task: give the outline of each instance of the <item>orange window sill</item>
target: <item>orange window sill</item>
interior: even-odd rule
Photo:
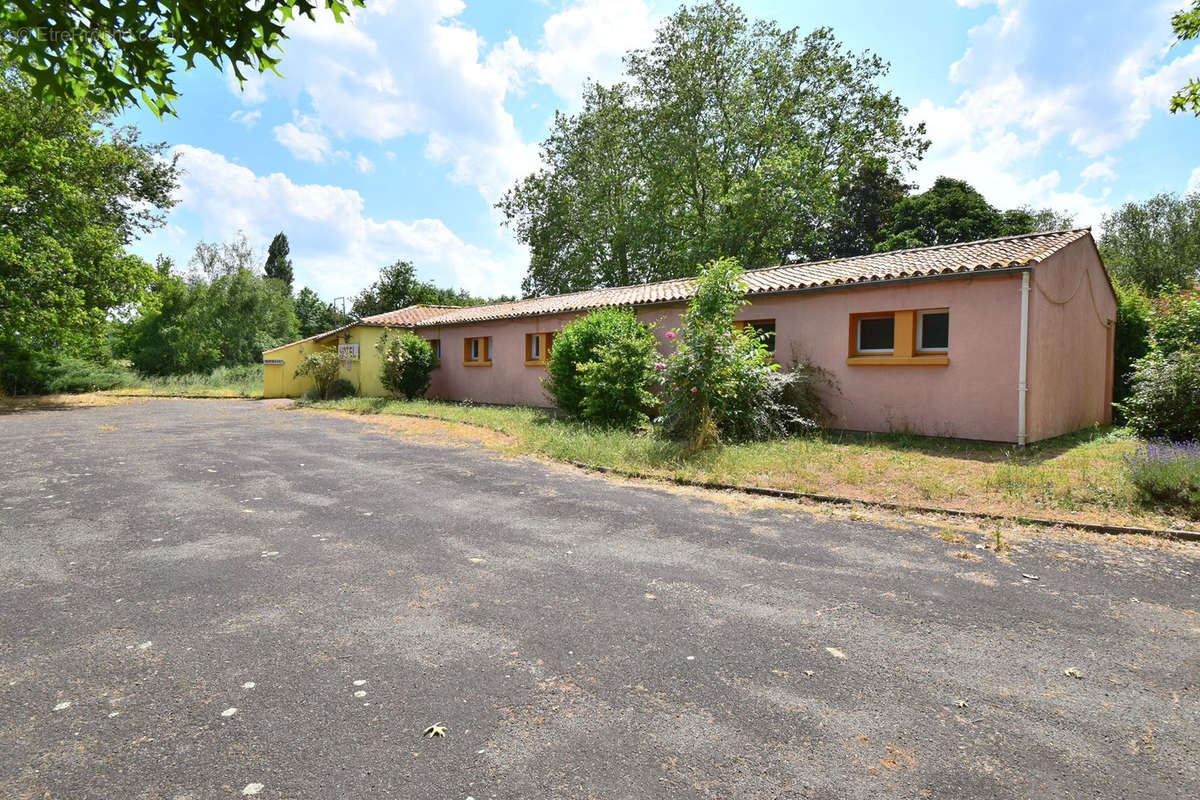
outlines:
[[[463,364],[464,367],[492,367],[492,361],[488,360],[486,361],[464,361]]]
[[[544,360],[525,360],[524,363],[525,366],[536,367],[545,367],[548,362]]]
[[[847,358],[846,363],[851,366],[897,366],[901,365],[918,366],[946,366],[950,363],[948,355],[917,355],[904,357],[881,355],[864,356],[852,356]]]

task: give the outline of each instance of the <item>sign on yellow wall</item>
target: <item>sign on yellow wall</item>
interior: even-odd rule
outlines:
[[[359,346],[356,342],[351,344],[338,344],[338,358],[345,362],[359,361]]]

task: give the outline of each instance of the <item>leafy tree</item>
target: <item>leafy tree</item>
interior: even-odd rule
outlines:
[[[33,82],[37,96],[78,101],[86,96],[112,111],[141,100],[156,114],[173,113],[172,101],[177,98],[173,73],[177,58],[190,70],[199,56],[221,69],[228,64],[240,82],[246,78],[243,70],[274,71],[279,59],[275,54],[284,38],[284,23],[300,15],[313,19],[316,8],[324,5],[340,23],[352,5],[363,6],[363,0],[262,0],[252,3],[236,0],[42,0],[38,3],[16,2],[0,4],[0,28],[9,33],[0,45],[6,64],[13,66]]]
[[[1117,276],[1132,281],[1151,293],[1157,293],[1168,285],[1188,286],[1200,275],[1200,193],[1192,193],[1182,196],[1172,193],[1161,193],[1141,202],[1129,202],[1103,219],[1104,231],[1097,244],[1108,268]]]
[[[339,327],[343,322],[341,315],[333,305],[322,300],[315,291],[307,287],[303,287],[297,295],[294,301],[294,306],[299,325],[299,338],[306,338]]]
[[[198,243],[191,264],[193,269],[189,276],[176,275],[169,260],[160,261],[149,299],[118,336],[120,353],[131,360],[138,369],[149,374],[174,374],[210,371],[219,366],[235,366],[261,362],[261,351],[298,338],[299,328],[289,291],[283,284],[256,273],[253,250],[242,235],[227,243]]]
[[[838,196],[868,161],[894,176],[917,159],[927,146],[923,126],[906,127],[901,101],[877,86],[888,66],[876,56],[848,54],[829,29],[818,29],[806,36],[765,21],[751,22],[728,1],[682,8],[661,25],[651,48],[626,54],[626,80],[611,87],[587,85],[579,114],[558,114],[541,151],[545,167],[515,184],[497,204],[519,240],[530,247],[531,261],[522,291],[536,295],[694,274],[697,265],[723,254],[738,257],[748,268],[776,264],[791,256],[828,251],[827,231],[839,212]]]
[[[893,221],[896,207],[907,195],[912,186],[903,182],[883,159],[868,159],[861,164],[848,181],[839,186],[836,195],[836,211],[823,248],[813,242],[807,248],[802,241],[794,243],[793,251],[806,253],[809,258],[835,258],[872,253]]]
[[[269,246],[264,269],[266,277],[279,280],[286,284],[290,292],[293,280],[293,274],[292,263],[289,257],[290,249],[286,233],[279,232],[272,240]]]
[[[1114,375],[1113,404],[1120,404],[1128,397],[1131,389],[1131,371],[1135,363],[1149,351],[1150,320],[1153,310],[1152,301],[1138,285],[1132,282],[1118,279],[1113,282],[1117,298],[1117,313],[1114,340]]]
[[[380,375],[381,382],[385,389],[408,400],[423,394],[428,389],[435,360],[433,348],[427,340],[410,331],[400,331],[388,330],[375,345],[380,355],[381,370]]]
[[[656,349],[656,341],[651,331],[630,309],[601,308],[571,321],[555,336],[547,363],[547,375],[542,383],[558,408],[573,417],[601,424],[631,427],[646,419],[646,410],[654,401],[648,390],[653,378]]]
[[[1029,206],[1024,206],[1017,208],[1002,212],[1002,222],[1000,235],[1004,236],[1043,231],[1061,230],[1073,228],[1076,224],[1074,215],[1066,211],[1060,211],[1048,208],[1036,209]]]
[[[966,181],[942,176],[936,179],[932,187],[923,193],[907,196],[895,206],[890,224],[882,231],[876,252],[908,248],[941,245],[1069,227],[1074,223],[1068,214],[1047,209],[1036,210],[1026,207],[1001,211],[988,202],[983,195]]]
[[[329,399],[329,389],[338,380],[341,369],[341,362],[335,350],[323,349],[307,355],[294,372],[295,377],[311,376],[314,382],[316,393],[319,399]]]
[[[1172,16],[1171,21],[1173,29],[1177,37],[1176,43],[1193,39],[1200,35],[1200,0],[1193,0],[1191,7],[1178,12]],[[1172,113],[1182,110],[1190,110],[1200,117],[1200,79],[1193,78],[1172,97],[1170,103],[1170,109]]]
[[[458,306],[478,305],[492,301],[474,297],[465,291],[437,287],[416,277],[414,265],[407,261],[400,260],[380,270],[380,278],[354,298],[351,312],[354,317],[359,318],[388,312],[416,304]],[[513,299],[501,297],[497,300]]]
[[[101,348],[109,312],[142,298],[154,276],[153,267],[124,249],[133,239],[161,224],[179,174],[173,159],[163,158],[163,146],[143,143],[135,128],[115,126],[110,117],[77,102],[44,103],[23,78],[6,73],[0,74],[0,387],[29,389],[31,364],[40,357],[87,355]]]

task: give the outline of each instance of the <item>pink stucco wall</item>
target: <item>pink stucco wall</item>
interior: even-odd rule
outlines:
[[[739,320],[775,319],[777,328],[776,358],[787,366],[795,357],[806,358],[829,372],[835,387],[825,394],[835,428],[865,431],[908,431],[929,435],[1000,441],[1017,440],[1020,289],[1019,272],[758,297],[737,315]],[[1031,293],[1027,429],[1030,442],[1107,420],[1111,390],[1112,331],[1097,323],[1087,285],[1065,306],[1052,306],[1036,290]],[[441,339],[442,362],[434,372],[429,395],[446,399],[512,404],[552,405],[540,383],[545,369],[524,364],[525,333],[557,331],[575,316],[571,314],[419,330],[424,337]],[[849,315],[858,313],[948,308],[950,310],[948,365],[849,365]],[[1080,240],[1035,269],[1035,281],[1056,300],[1070,295],[1083,271],[1088,271],[1102,317],[1112,318],[1116,303],[1090,240]],[[637,315],[654,326],[664,352],[670,348],[664,332],[677,325],[683,305],[640,308]],[[492,336],[492,367],[467,367],[462,364],[463,339],[468,336]]]
[[[1091,239],[1085,238],[1073,243],[1038,266],[1032,272],[1032,289],[1030,294],[1027,426],[1029,441],[1053,437],[1100,422],[1110,422],[1116,299]]]
[[[831,373],[837,388],[826,396],[835,427],[863,431],[910,431],[922,434],[1003,441],[1015,436],[1017,324],[1016,291],[1013,276],[990,276],[951,280],[930,281],[762,298],[738,315],[738,319],[775,318],[777,327],[776,357],[786,365],[794,355],[806,358]],[[848,365],[849,344],[848,323],[851,314],[881,311],[950,308],[948,366],[888,365]]]

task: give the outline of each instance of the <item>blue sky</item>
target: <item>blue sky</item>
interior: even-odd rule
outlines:
[[[369,0],[349,24],[299,21],[290,26],[279,76],[255,77],[243,87],[209,66],[179,75],[178,116],[160,121],[138,108],[124,115],[151,139],[169,143],[186,171],[168,225],[140,242],[135,249],[148,258],[165,252],[183,266],[198,239],[223,240],[243,232],[262,250],[279,229],[289,234],[298,285],[309,285],[328,298],[353,294],[373,280],[380,266],[401,258],[412,261],[423,278],[486,295],[517,292],[528,259],[492,207],[508,185],[537,166],[537,147],[556,108],[571,111],[586,76],[610,83],[621,75],[621,54],[650,42],[656,22],[679,5],[645,0],[479,0]],[[746,14],[806,30],[829,25],[848,47],[874,51],[892,64],[885,83],[928,128],[933,146],[910,179],[924,187],[940,174],[967,179],[1000,207],[1029,204],[1069,210],[1081,225],[1099,226],[1105,211],[1157,192],[1200,189],[1200,119],[1165,112],[1171,91],[1200,73],[1200,50],[1190,43],[1173,47],[1168,17],[1183,1],[915,0],[905,3],[852,0],[744,0]]]

